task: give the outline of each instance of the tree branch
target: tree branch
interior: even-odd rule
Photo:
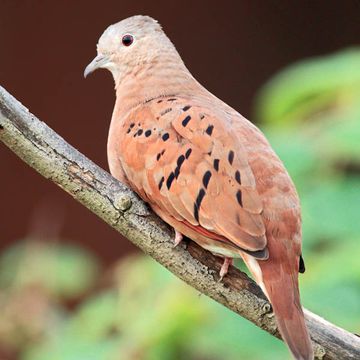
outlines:
[[[54,182],[149,255],[191,286],[247,319],[274,336],[279,337],[271,307],[260,289],[247,275],[232,267],[223,282],[219,282],[218,274],[221,264],[220,260],[192,242],[173,247],[174,232],[148,209],[146,205],[130,190],[92,162],[70,145],[56,133],[33,115],[4,89],[0,86],[0,140],[29,165],[46,178]],[[360,338],[330,323],[306,310],[306,320],[314,343],[316,356],[322,359],[360,359]]]

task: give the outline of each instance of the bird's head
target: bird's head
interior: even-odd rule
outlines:
[[[164,51],[176,52],[175,48],[162,30],[157,21],[148,16],[137,15],[123,20],[108,27],[99,39],[97,46],[97,55],[93,60],[86,68],[84,72],[85,77],[94,71],[99,68],[105,68],[112,72],[114,78],[117,83],[121,82],[124,77],[136,69],[137,66],[142,66],[146,64],[150,64],[160,58]]]

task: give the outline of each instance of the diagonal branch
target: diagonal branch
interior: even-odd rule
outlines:
[[[29,165],[42,175],[55,183],[149,255],[191,286],[249,320],[274,336],[279,337],[270,306],[260,289],[248,276],[237,269],[231,268],[228,276],[224,278],[223,282],[219,282],[218,274],[221,264],[220,260],[191,241],[187,247],[182,244],[173,248],[173,231],[150,211],[142,201],[130,190],[92,162],[70,145],[56,133],[33,115],[4,89],[0,86],[0,140]],[[360,359],[360,338],[330,323],[306,310],[306,318],[315,347],[316,357],[323,359]]]

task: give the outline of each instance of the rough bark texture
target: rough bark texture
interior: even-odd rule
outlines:
[[[174,232],[148,209],[146,205],[130,190],[92,162],[70,145],[56,133],[33,115],[4,89],[0,86],[0,140],[29,165],[46,178],[54,182],[149,255],[191,286],[249,320],[259,327],[279,338],[270,304],[259,288],[247,275],[232,267],[223,282],[219,282],[218,274],[222,261],[190,241],[188,244],[183,243],[177,247],[173,247]],[[315,348],[316,357],[322,359],[360,359],[360,338],[330,323],[306,310],[306,319]]]

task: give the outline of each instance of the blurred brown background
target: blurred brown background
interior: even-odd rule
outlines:
[[[99,72],[84,81],[82,76],[84,68],[95,55],[95,46],[98,38],[108,25],[135,14],[146,14],[157,18],[175,44],[193,75],[210,90],[246,116],[251,117],[252,100],[257,90],[274,72],[288,64],[302,58],[331,52],[360,42],[360,1],[249,1],[122,1],[28,1],[0,0],[0,83],[41,119],[96,163],[107,169],[106,152],[107,131],[114,101],[113,83],[109,73]],[[64,238],[81,243],[100,254],[105,261],[113,260],[131,249],[131,245],[87,210],[74,201],[69,196],[26,166],[0,143],[0,162],[1,166],[0,189],[1,202],[0,215],[0,251],[11,242],[39,228],[36,219],[45,213],[49,219],[47,229],[41,224],[41,231],[52,232]]]

